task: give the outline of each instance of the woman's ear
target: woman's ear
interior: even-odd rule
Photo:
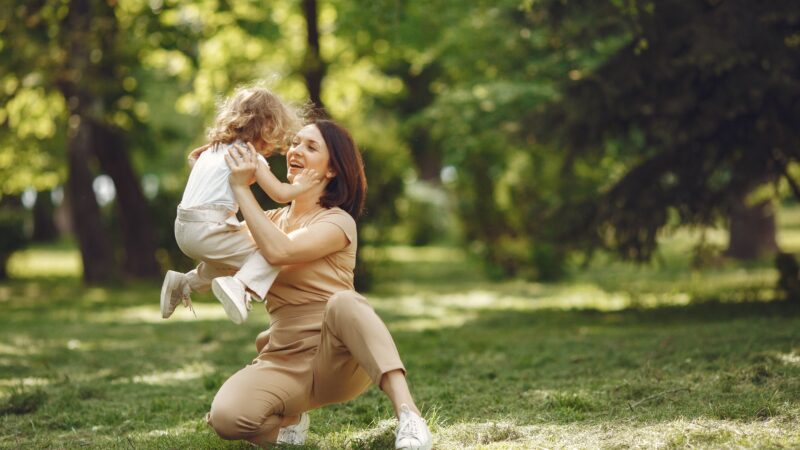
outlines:
[[[336,177],[336,172],[332,169],[330,169],[326,172],[325,177],[328,179],[332,179]]]

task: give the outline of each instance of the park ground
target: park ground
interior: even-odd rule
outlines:
[[[658,257],[646,267],[620,263],[600,255],[590,266],[557,283],[486,280],[477,263],[451,247],[369,249],[364,255],[372,262],[377,283],[368,297],[390,328],[406,364],[413,391],[435,434],[435,448],[800,448],[800,306],[777,300],[773,287],[777,276],[769,261],[743,264],[711,260],[703,270],[691,270],[688,259],[697,234],[685,231],[666,237]],[[106,288],[81,286],[77,276],[80,258],[72,247],[66,244],[24,250],[11,259],[12,280],[0,285],[0,448],[250,448],[246,443],[221,441],[202,420],[219,385],[256,355],[252,338],[268,324],[268,315],[259,307],[244,326],[231,325],[211,295],[195,296],[197,318],[181,307],[170,321],[159,318],[157,284],[135,284]],[[307,448],[393,449],[394,420],[389,402],[373,387],[357,400],[311,412],[312,425]],[[782,214],[780,241],[784,248],[800,250],[800,212]],[[725,240],[719,233],[711,233],[711,242]]]

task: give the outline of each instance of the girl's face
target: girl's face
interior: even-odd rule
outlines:
[[[287,176],[289,183],[293,182],[294,176],[299,173],[304,169],[315,169],[319,174],[323,174],[327,180],[332,179],[335,175],[329,167],[330,156],[328,148],[317,126],[313,124],[304,127],[296,134],[286,155],[288,172]]]

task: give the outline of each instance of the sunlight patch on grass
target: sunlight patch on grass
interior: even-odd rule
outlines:
[[[168,320],[162,318],[158,304],[143,306],[138,306],[108,310],[104,310],[96,312],[88,316],[86,320],[93,323],[154,323],[167,324],[171,322],[188,322],[200,320],[206,321],[211,320],[215,321],[222,320],[227,321],[228,319],[223,308],[220,304],[202,303],[194,303],[194,309],[198,317],[196,317],[187,309],[180,307],[176,311]]]
[[[777,236],[778,245],[781,250],[792,253],[800,252],[800,230],[782,230]]]
[[[782,362],[787,365],[792,365],[796,366],[800,365],[800,354],[793,352],[787,353],[781,353],[777,355],[778,360]]]
[[[408,262],[419,263],[423,262],[446,263],[456,261],[461,261],[465,258],[465,254],[462,249],[454,247],[422,247],[400,246],[390,246],[386,247],[365,247],[363,251],[365,259],[388,259],[395,262]]]
[[[790,442],[797,442],[800,437],[800,430],[792,424],[779,420],[748,422],[697,419],[689,421],[684,419],[644,425],[640,424],[608,424],[598,425],[579,423],[559,425],[517,425],[512,422],[461,423],[437,428],[435,434],[436,449],[518,449],[541,448],[666,448],[705,447],[776,446],[781,447]]]
[[[199,379],[204,376],[211,373],[215,370],[210,364],[203,362],[199,362],[186,365],[177,370],[171,371],[157,372],[144,375],[138,375],[131,378],[131,382],[135,383],[151,385],[158,385],[169,384],[175,382]]]
[[[16,252],[9,259],[7,268],[10,276],[14,278],[47,277],[80,277],[83,269],[80,253],[77,249],[40,249],[32,248]]]
[[[25,356],[29,356],[39,354],[40,350],[36,348],[31,345],[31,341],[25,339],[26,345],[20,345],[16,341],[12,346],[0,341],[0,354],[6,355]]]
[[[606,312],[619,311],[633,306],[647,308],[668,305],[688,305],[692,299],[686,292],[674,292],[652,293],[635,295],[625,292],[607,292],[592,284],[580,284],[545,287],[531,282],[529,292],[534,291],[538,294],[517,293],[507,294],[504,289],[490,290],[476,290],[455,294],[435,294],[431,293],[389,297],[374,297],[369,300],[381,310],[396,314],[405,318],[392,321],[392,329],[416,331],[441,327],[456,327],[476,318],[482,310],[509,310],[526,311],[550,309],[559,310],[582,309],[593,309]],[[518,286],[510,291],[520,291]]]
[[[148,437],[177,436],[187,435],[188,434],[197,432],[198,419],[194,419],[192,420],[186,421],[176,426],[164,429],[157,429],[148,431],[144,433],[133,433],[130,437]]]
[[[51,379],[39,377],[27,377],[23,378],[18,378],[0,379],[0,391],[5,391],[9,388],[19,387],[38,386],[44,386],[52,383]]]
[[[464,323],[477,317],[477,311],[470,311],[466,305],[457,310],[445,301],[440,302],[442,296],[423,296],[413,295],[411,296],[401,296],[381,299],[377,298],[371,302],[383,309],[407,318],[392,321],[392,328],[398,330],[411,330],[416,331],[440,327],[455,327],[463,325]],[[481,298],[485,295],[477,292],[466,296],[473,298]],[[479,304],[484,303],[479,300]]]

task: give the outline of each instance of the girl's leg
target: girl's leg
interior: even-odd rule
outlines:
[[[207,292],[210,288],[211,282],[214,278],[231,275],[237,270],[235,267],[220,263],[215,263],[201,262],[195,269],[186,273],[186,281],[193,292]]]

